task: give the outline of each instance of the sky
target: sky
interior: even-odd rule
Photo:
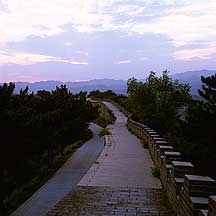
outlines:
[[[43,80],[77,81],[103,78],[126,79],[130,77],[143,78],[152,70],[159,74],[166,69],[172,74],[191,70],[216,69],[216,0],[210,0],[85,0],[0,0],[0,82],[19,81],[26,81],[33,82]]]

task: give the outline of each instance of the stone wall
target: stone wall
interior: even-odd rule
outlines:
[[[216,216],[216,181],[209,177],[205,176],[195,175],[194,170],[194,166],[189,162],[183,161],[180,152],[175,151],[174,147],[170,144],[155,131],[150,128],[146,125],[136,122],[129,118],[128,119],[128,126],[129,130],[142,140],[145,148],[148,148],[153,161],[155,166],[160,170],[160,178],[165,192],[171,205],[176,213],[177,216],[193,216],[197,215],[202,216]]]

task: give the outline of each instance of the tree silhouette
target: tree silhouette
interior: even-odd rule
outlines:
[[[0,154],[0,184],[2,187],[0,193],[0,198],[4,199],[6,195],[10,194],[16,187],[21,185],[39,172],[38,168],[41,162],[43,166],[47,163],[52,169],[53,159],[55,155],[63,154],[64,148],[75,141],[81,139],[86,133],[89,123],[98,117],[98,109],[91,104],[86,98],[87,94],[84,92],[77,94],[72,94],[64,84],[51,92],[45,91],[39,91],[35,94],[28,94],[28,87],[20,90],[19,94],[13,94],[15,86],[13,83],[0,85],[0,129],[1,133]],[[1,206],[0,207],[0,215],[1,213]],[[44,161],[45,157],[47,162]]]

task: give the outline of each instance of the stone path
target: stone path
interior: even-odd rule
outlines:
[[[117,118],[115,124],[110,127],[111,134],[108,139],[105,147],[97,160],[84,177],[80,181],[76,190],[70,193],[53,208],[52,210],[48,212],[47,216],[78,216],[90,215],[95,216],[104,215],[118,215],[124,216],[128,215],[157,216],[161,215],[164,216],[175,215],[169,207],[167,200],[164,196],[163,190],[159,179],[152,177],[151,172],[151,166],[153,166],[148,150],[143,148],[141,142],[133,135],[129,133],[126,127],[127,118],[110,103],[105,103],[113,112]]]
[[[172,210],[170,209],[161,189],[139,188],[134,187],[132,188],[124,187],[120,187],[116,188],[108,187],[79,186],[76,190],[68,195],[68,196],[58,203],[52,211],[47,214],[50,216],[111,216],[115,215],[122,216],[173,216]]]
[[[114,114],[117,118],[115,124],[109,127],[112,135],[109,138],[109,143],[105,147],[97,161],[90,169],[85,177],[80,181],[79,186],[102,186],[123,187],[138,186],[148,188],[160,188],[162,187],[159,179],[152,177],[151,172],[151,168],[153,165],[148,149],[144,149],[139,139],[138,139],[128,131],[126,127],[127,119],[123,114],[116,109],[113,105],[109,103],[105,103],[108,108],[112,110]]]
[[[35,193],[22,205],[14,212],[10,216],[43,216],[59,201],[75,188],[77,184],[86,173],[91,166],[98,157],[104,146],[103,138],[99,138],[98,134],[101,129],[98,125],[93,124],[89,126],[95,136],[79,148],[68,160],[55,174],[52,178]]]

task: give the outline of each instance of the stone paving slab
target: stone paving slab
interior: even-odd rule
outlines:
[[[135,187],[119,187],[115,188],[111,187],[103,187],[83,186],[79,186],[76,190],[69,194],[55,206],[55,208],[48,212],[47,216],[99,216],[100,215],[107,216],[113,215],[124,216],[173,216],[174,212],[169,208],[167,200],[164,194],[162,189],[155,189]]]

